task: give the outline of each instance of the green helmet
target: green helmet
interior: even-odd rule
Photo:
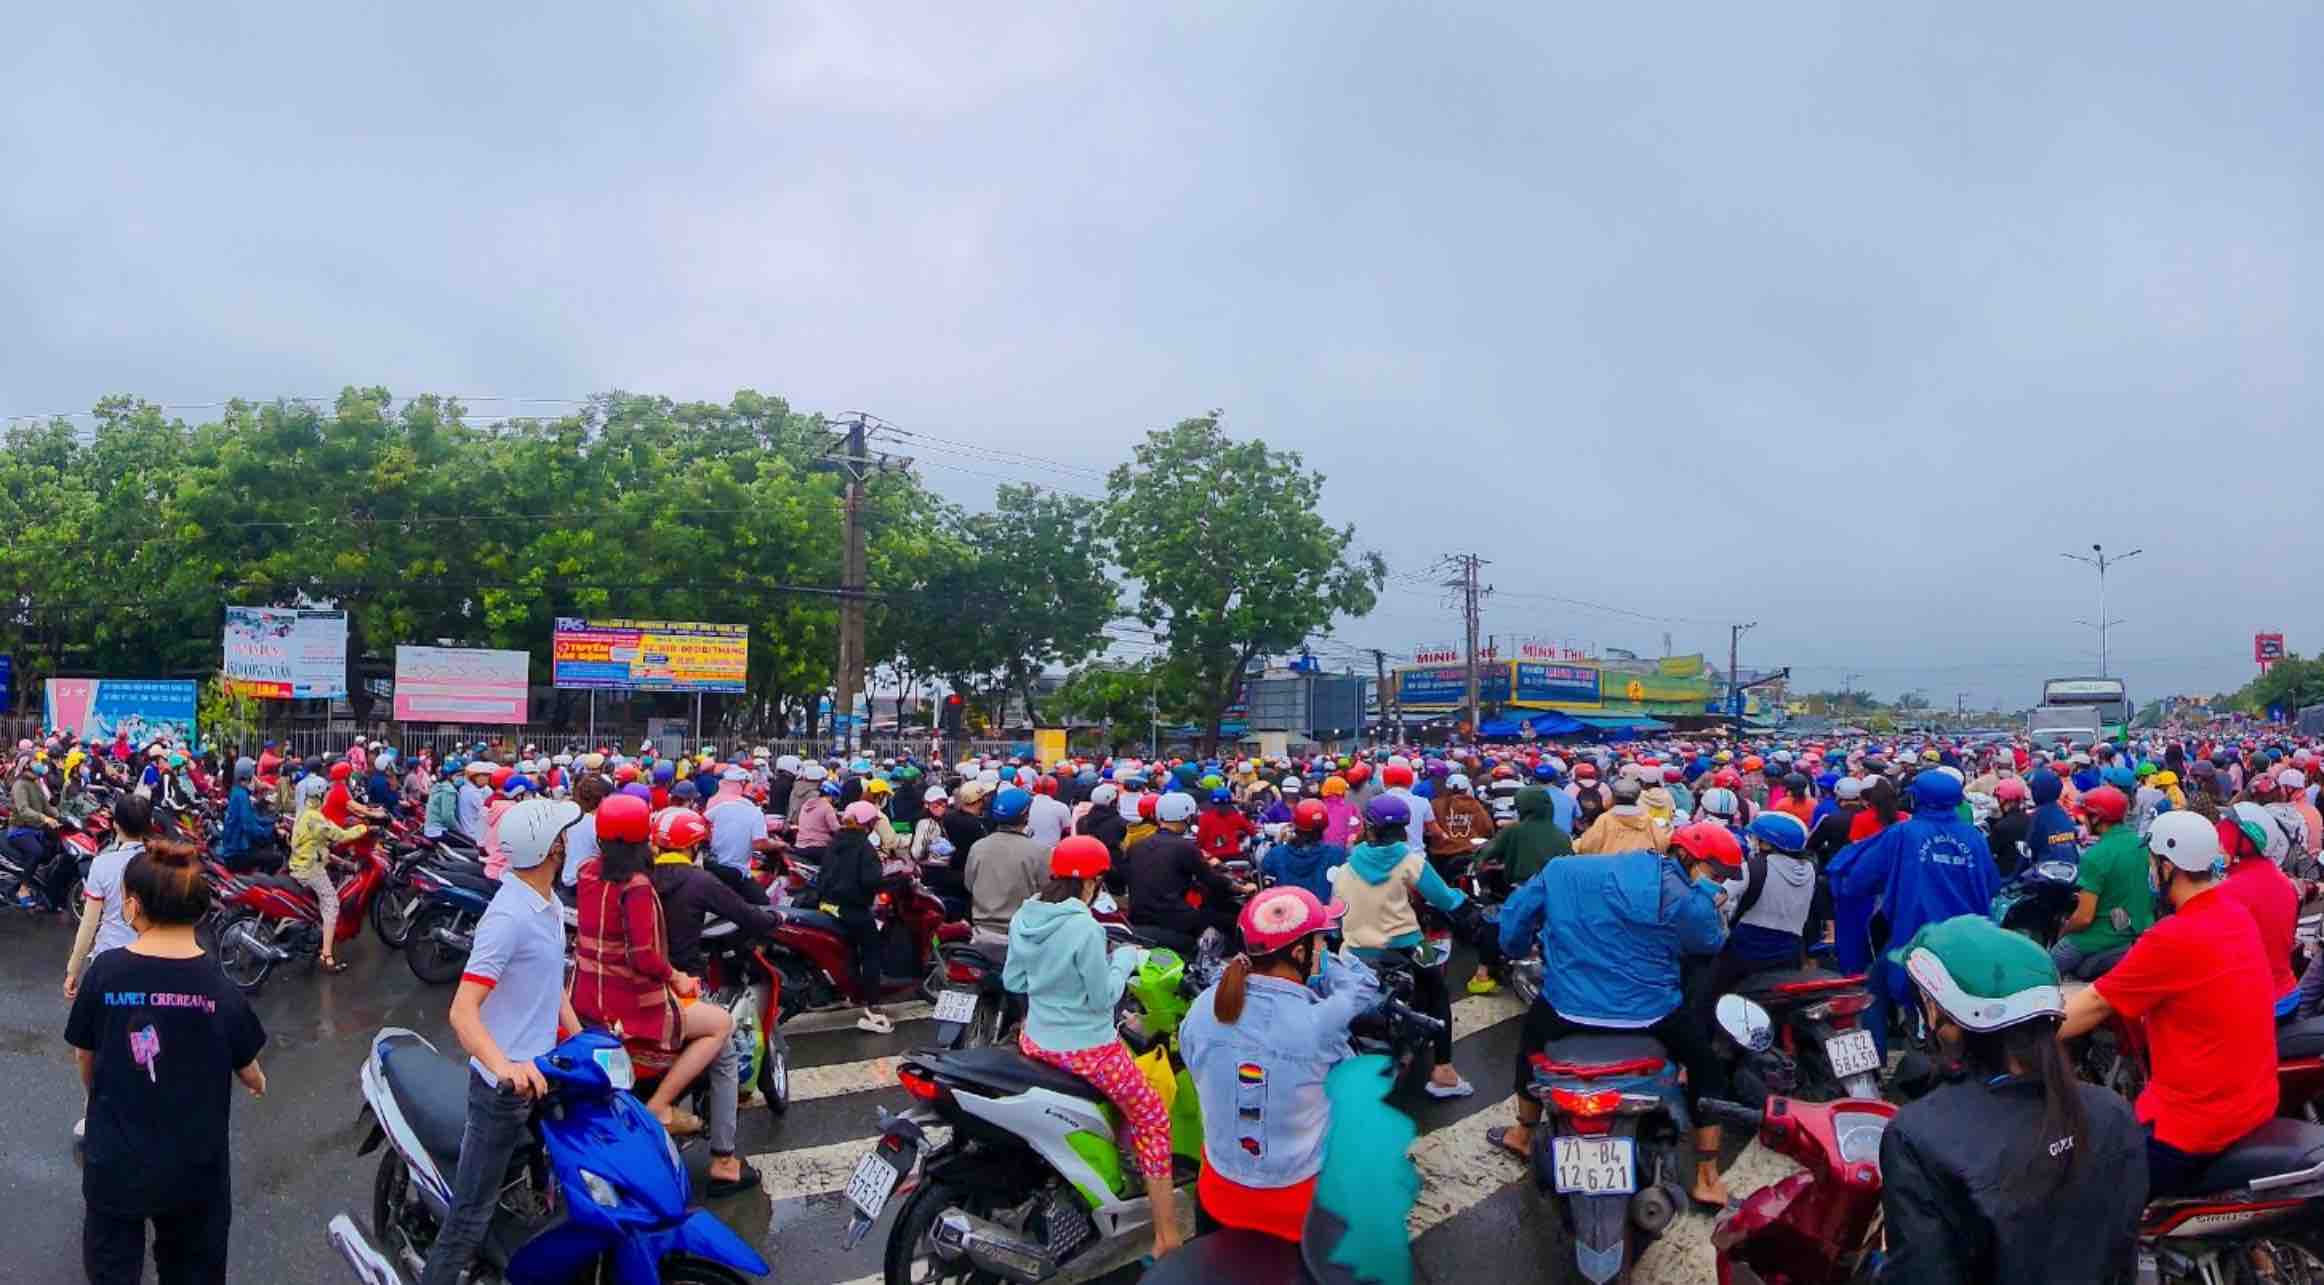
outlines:
[[[2030,939],[1976,915],[1963,915],[1923,926],[1908,943],[1889,953],[1888,959],[1904,968],[1924,995],[1965,1031],[1992,1032],[2045,1016],[2063,1016],[2064,1004],[2058,973],[2048,953]]]

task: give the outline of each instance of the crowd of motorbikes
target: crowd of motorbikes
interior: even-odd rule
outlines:
[[[756,872],[777,907],[775,931],[758,940],[719,920],[703,931],[705,995],[733,1013],[745,1087],[778,1116],[789,1104],[785,1021],[798,1013],[924,997],[932,1002],[936,1037],[898,1067],[910,1108],[891,1117],[847,1184],[852,1248],[893,1200],[901,1200],[882,1255],[886,1280],[1047,1280],[1100,1247],[1143,1234],[1150,1218],[1142,1179],[1113,1151],[1111,1111],[1094,1087],[1015,1051],[1023,1003],[1000,986],[1001,966],[907,863],[891,867],[876,906],[884,954],[879,995],[860,994],[846,932],[835,918],[788,901],[814,884],[816,869],[777,847]],[[1626,1280],[1644,1249],[1689,1207],[1684,1181],[1695,1124],[1734,1124],[1801,1169],[1724,1210],[1712,1235],[1721,1282],[1811,1282],[1862,1279],[1878,1267],[1879,1137],[1897,1107],[1931,1082],[1933,1049],[1884,1063],[1861,1020],[1873,1006],[1865,977],[1815,966],[1755,973],[1716,1001],[1718,1045],[1730,1062],[1734,1101],[1707,1101],[1691,1120],[1675,1060],[1649,1035],[1616,1032],[1567,1037],[1533,1052],[1530,1094],[1546,1107],[1531,1168],[1573,1250],[1552,1272],[1598,1283]],[[531,1147],[520,1150],[489,1252],[507,1280],[555,1279],[609,1254],[610,1280],[725,1281],[767,1270],[754,1251],[690,1202],[679,1151],[631,1096],[638,1074],[616,1041],[584,1033],[539,1060],[553,1090]],[[339,922],[323,926],[311,890],[282,876],[209,865],[218,904],[202,929],[228,978],[248,992],[369,924],[426,984],[456,981],[493,888],[476,846],[460,836],[425,837],[415,803],[384,810],[372,836],[339,847]],[[2280,1031],[2281,1119],[2221,1162],[2210,1195],[2152,1202],[2140,1230],[2142,1268],[2155,1280],[2236,1280],[2237,1263],[2285,1261],[2324,1281],[2324,1259],[2304,1258],[2324,1242],[2324,1018]],[[465,1068],[410,1031],[380,1031],[362,1071],[369,1151],[380,1149],[368,1239],[342,1215],[331,1236],[365,1280],[414,1274],[447,1198],[465,1105]],[[1153,947],[1122,1001],[1120,1028],[1134,1051],[1185,1075],[1175,1047],[1176,1022],[1221,966],[1219,941],[1176,951],[1137,934],[1122,908],[1103,896],[1095,910],[1116,944]],[[101,785],[60,826],[56,862],[36,871],[0,845],[0,895],[30,894],[80,914],[79,879],[110,836],[110,799]],[[1421,906],[1432,939],[1419,964],[1385,970],[1383,1006],[1351,1032],[1357,1051],[1385,1053],[1405,1084],[1440,1026],[1412,1008],[1410,967],[1445,967],[1453,926]],[[2008,882],[1995,919],[2047,942],[2074,901],[2071,862],[2028,862]],[[2133,1097],[2146,1079],[2140,1027],[2116,1017],[2084,1041],[2076,1063],[2085,1078]],[[1199,1164],[1202,1124],[1185,1084],[1172,1114],[1182,1182]],[[157,821],[197,844],[215,840],[221,801],[209,798]],[[1458,887],[1488,906],[1508,891],[1498,870],[1472,861],[1446,870]],[[1492,962],[1527,1003],[1539,993],[1539,959]],[[1257,884],[1256,856],[1281,834],[1264,829],[1229,866],[1238,881]],[[2302,965],[2317,952],[2318,914],[2301,920]]]

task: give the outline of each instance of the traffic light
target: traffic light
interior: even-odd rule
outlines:
[[[940,727],[945,734],[957,736],[962,732],[964,705],[962,697],[956,693],[950,693],[943,698]]]

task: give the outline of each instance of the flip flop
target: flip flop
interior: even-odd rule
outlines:
[[[345,972],[350,966],[348,961],[335,959],[326,963],[319,962],[318,967],[321,972],[328,974],[337,974]]]
[[[721,1199],[760,1188],[762,1184],[761,1173],[747,1162],[742,1165],[741,1175],[733,1179],[709,1178],[705,1187],[706,1196],[713,1199]]]
[[[1507,1135],[1514,1126],[1496,1126],[1488,1129],[1485,1136],[1489,1146],[1497,1152],[1506,1156],[1529,1162],[1531,1158],[1529,1154],[1517,1150],[1506,1143]]]

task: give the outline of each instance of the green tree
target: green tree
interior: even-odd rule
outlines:
[[[1148,740],[1150,726],[1159,709],[1159,678],[1155,665],[1094,662],[1072,671],[1050,699],[1047,707],[1074,720],[1095,723],[1103,729],[1105,743],[1111,752],[1118,754],[1128,747]]]
[[[2279,706],[2291,717],[2303,706],[2324,701],[2324,652],[2308,660],[2291,653],[2271,665],[2267,671],[2238,690],[2229,702],[2232,707],[2248,715],[2262,716],[2270,706]]]
[[[222,674],[215,674],[199,688],[196,727],[204,745],[231,745],[248,754],[258,742],[263,710],[259,699],[237,691],[227,682]]]
[[[1387,575],[1381,556],[1354,550],[1354,527],[1331,528],[1317,512],[1324,478],[1306,468],[1298,452],[1270,450],[1262,441],[1237,442],[1225,435],[1216,411],[1149,434],[1132,461],[1111,471],[1101,525],[1121,569],[1139,586],[1134,614],[1166,644],[1165,684],[1185,689],[1207,753],[1216,746],[1224,713],[1253,657],[1293,649],[1340,617],[1368,614]]]

